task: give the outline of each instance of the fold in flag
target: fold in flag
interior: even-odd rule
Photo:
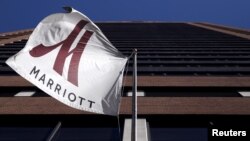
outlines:
[[[29,39],[25,47],[19,52],[7,60],[6,63],[19,74],[26,79],[54,98],[71,107],[78,109],[102,114],[117,115],[118,113],[123,76],[123,72],[127,61],[127,57],[123,56],[110,42],[96,25],[87,17],[83,14],[73,9],[70,13],[60,13],[51,15],[42,20],[34,30]]]

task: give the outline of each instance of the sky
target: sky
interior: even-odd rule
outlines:
[[[66,6],[70,6],[85,14],[92,20],[95,22],[99,21],[151,21],[174,22],[207,22],[250,30],[250,0],[0,0],[0,33],[24,29],[34,28],[42,19],[51,14],[64,12],[61,7]]]

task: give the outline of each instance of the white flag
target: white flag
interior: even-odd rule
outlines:
[[[42,20],[34,30],[29,39],[25,47],[15,55],[10,58],[5,62],[19,74],[26,79],[54,98],[69,106],[82,110],[98,113],[112,115],[117,115],[120,99],[120,93],[122,85],[123,73],[124,68],[127,61],[127,57],[123,56],[110,42],[96,25],[87,17],[81,13],[73,9],[71,13],[60,13],[51,15]]]

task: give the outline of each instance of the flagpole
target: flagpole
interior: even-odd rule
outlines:
[[[134,49],[133,56],[133,88],[132,103],[132,120],[131,141],[137,141],[137,49]]]

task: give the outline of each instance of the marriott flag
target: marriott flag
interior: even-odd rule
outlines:
[[[70,13],[64,13],[52,14],[41,21],[34,30],[29,39],[25,47],[19,52],[7,60],[6,63],[19,74],[26,79],[54,98],[71,107],[78,109],[98,113],[112,115],[117,115],[120,99],[120,95],[122,84],[124,67],[127,61],[127,57],[123,56],[110,42],[96,25],[87,17],[81,13],[73,9]]]

